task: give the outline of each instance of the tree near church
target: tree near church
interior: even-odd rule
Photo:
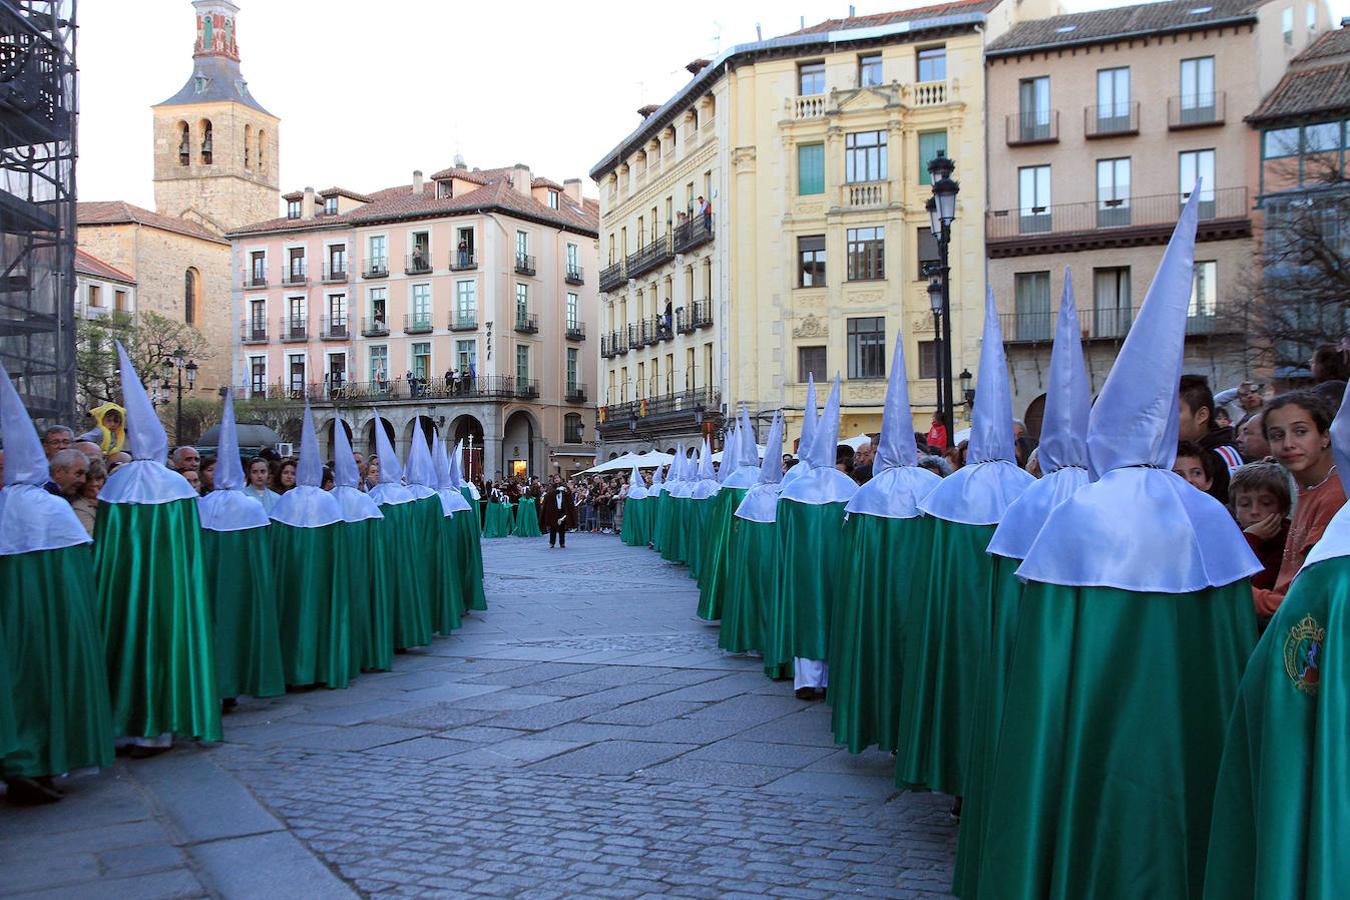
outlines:
[[[107,402],[121,403],[122,392],[115,341],[121,341],[138,373],[152,393],[159,386],[164,362],[172,363],[174,351],[182,349],[188,357],[199,361],[215,356],[201,333],[192,327],[150,311],[143,311],[134,316],[122,313],[78,320],[76,331],[77,393],[82,409],[86,410]]]

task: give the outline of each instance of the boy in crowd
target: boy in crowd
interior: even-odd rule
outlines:
[[[1212,494],[1218,471],[1220,467],[1218,457],[1190,441],[1179,441],[1177,452],[1172,471],[1186,480],[1200,491]]]
[[[1230,486],[1231,509],[1249,544],[1263,566],[1263,571],[1252,577],[1253,587],[1265,589],[1273,588],[1278,575],[1290,526],[1291,496],[1289,476],[1277,463],[1267,462],[1245,465],[1234,473]]]

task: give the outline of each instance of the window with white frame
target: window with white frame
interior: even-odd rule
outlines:
[[[265,396],[267,387],[267,357],[263,355],[249,357],[249,391],[251,396]]]
[[[387,327],[387,289],[384,287],[370,288],[368,294],[371,323],[375,328]]]
[[[1188,309],[1188,317],[1213,317],[1217,311],[1217,261],[1198,261],[1194,263],[1192,288]]]
[[[573,331],[577,328],[579,320],[579,297],[577,293],[573,292],[568,292],[566,296],[566,326],[569,331]]]
[[[431,371],[431,342],[413,342],[410,346],[410,369],[414,377],[420,380],[428,379]]]
[[[1188,198],[1198,179],[1202,182],[1200,190],[1201,216],[1213,215],[1212,209],[1205,209],[1202,204],[1213,204],[1215,196],[1215,152],[1212,148],[1204,150],[1188,151],[1179,153],[1179,190],[1183,201]]]
[[[515,297],[516,319],[518,324],[522,324],[527,321],[529,313],[528,285],[521,283],[516,283],[515,288]]]
[[[387,384],[389,370],[388,347],[384,345],[373,345],[368,348],[368,363],[369,381],[382,386]]]
[[[431,323],[431,286],[427,284],[414,284],[411,290],[411,307],[412,321],[415,327],[429,327]]]
[[[456,340],[456,366],[461,375],[470,375],[476,372],[476,357],[477,341],[473,339]]]
[[[456,321],[458,326],[465,327],[476,324],[477,309],[476,304],[476,279],[460,280],[456,284]]]
[[[368,239],[368,271],[374,273],[388,273],[388,243],[386,235],[371,235]]]
[[[579,350],[572,348],[568,348],[566,356],[566,387],[569,392],[576,390],[578,385],[579,359]]]
[[[853,183],[885,180],[887,171],[887,133],[883,131],[851,132],[845,135],[846,182]]]

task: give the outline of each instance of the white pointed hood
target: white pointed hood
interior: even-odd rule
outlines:
[[[987,289],[986,306],[972,428],[966,465],[940,482],[919,506],[924,513],[951,522],[976,525],[997,525],[1006,510],[1035,479],[1017,466],[1012,433],[1011,400],[1005,354],[993,292],[991,285]]]
[[[784,475],[782,466],[784,422],[781,412],[775,415],[766,442],[765,452],[761,466],[759,480],[749,490],[735,511],[737,517],[750,521],[762,523],[772,523],[776,521],[776,511]]]
[[[1177,442],[1179,381],[1182,369],[1187,312],[1192,285],[1199,185],[1184,208],[1144,301],[1090,415],[1087,445],[1090,468],[1097,480],[1081,488],[1052,511],[1016,574],[1022,579],[1067,586],[1099,586],[1154,593],[1188,593],[1230,584],[1262,569],[1226,507],[1171,473]]]
[[[155,412],[143,385],[121,343],[116,341],[126,418],[127,448],[134,460],[119,467],[111,473],[100,493],[100,501],[111,503],[161,504],[183,499],[193,499],[199,496],[181,475],[166,468],[168,445],[166,433]]]
[[[913,421],[909,397],[903,333],[897,332],[879,440],[873,467],[873,477],[859,488],[847,507],[848,513],[899,519],[915,518],[921,515],[919,505],[941,480],[936,474],[917,465],[917,449],[913,435]]]
[[[814,442],[819,413],[813,373],[808,373],[808,383],[803,412],[802,426],[796,454],[797,463],[785,472],[782,479],[783,487],[787,487],[798,478],[802,477],[812,466]]]
[[[670,483],[667,492],[671,497],[682,498],[690,497],[693,485],[692,467],[683,443],[677,445],[675,456],[672,466]]]
[[[740,428],[738,421],[731,428],[727,430],[721,454],[721,460],[717,467],[715,478],[719,485],[724,484],[727,478],[739,464],[739,438]]]
[[[270,520],[262,504],[243,492],[244,476],[238,448],[236,421],[231,390],[226,388],[217,444],[214,490],[197,500],[201,527],[206,530],[221,532],[237,531],[267,526]]]
[[[432,448],[432,457],[436,480],[436,492],[440,496],[444,516],[450,516],[457,512],[467,511],[472,509],[460,491],[450,458],[438,433],[433,435]]]
[[[632,468],[629,478],[629,488],[626,500],[638,500],[647,498],[647,489],[643,478],[636,463]]]
[[[4,367],[0,364],[0,436],[4,442],[5,457],[4,486],[0,493],[0,557],[30,552],[54,550],[91,542],[90,538],[67,500],[48,493],[44,487],[49,477],[49,468],[40,438]]]
[[[433,462],[427,440],[419,425],[415,421],[406,465],[404,471],[406,487],[416,499],[424,499],[436,494],[436,480]]]
[[[666,467],[659,465],[654,469],[652,483],[647,492],[647,497],[655,497],[668,492],[665,483],[665,477]]]
[[[836,375],[823,412],[813,431],[810,453],[810,467],[803,475],[789,481],[785,478],[781,495],[782,499],[810,505],[821,505],[838,502],[848,503],[858,491],[858,485],[848,476],[837,469],[835,463],[840,425],[840,377]]]
[[[296,467],[296,486],[278,498],[271,512],[271,518],[275,521],[298,528],[316,528],[334,524],[343,520],[341,507],[337,499],[321,488],[322,468],[311,411],[307,400],[305,407],[302,428],[300,457]]]
[[[737,428],[737,457],[723,483],[726,487],[747,489],[752,486],[759,480],[761,463],[758,453],[755,431],[749,420],[746,404],[742,402],[740,410],[740,418]],[[727,456],[724,452],[723,467],[728,466]]]
[[[384,429],[384,423],[377,410],[375,414],[374,428],[376,452],[379,464],[379,481],[369,490],[369,495],[379,506],[411,502],[415,498],[402,483],[402,466]]]
[[[692,499],[702,500],[710,498],[717,493],[721,486],[715,477],[712,460],[712,453],[709,440],[705,439],[700,450],[695,480],[691,488],[690,495]]]
[[[359,489],[360,476],[343,422],[339,419],[333,422],[334,440],[334,488],[330,493],[338,502],[344,521],[353,522],[384,518],[378,506],[370,496]]]
[[[1039,454],[1043,477],[1033,483],[1008,508],[987,549],[991,554],[1020,560],[1024,558],[1052,510],[1088,482],[1086,437],[1091,406],[1090,389],[1082,351],[1081,336],[1070,272],[1066,267],[1063,291],[1049,369],[1049,381],[1044,407]]]

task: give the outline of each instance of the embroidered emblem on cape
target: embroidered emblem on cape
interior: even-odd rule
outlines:
[[[1284,643],[1283,654],[1286,673],[1298,691],[1315,697],[1320,679],[1320,659],[1327,632],[1308,614],[1291,629]]]

